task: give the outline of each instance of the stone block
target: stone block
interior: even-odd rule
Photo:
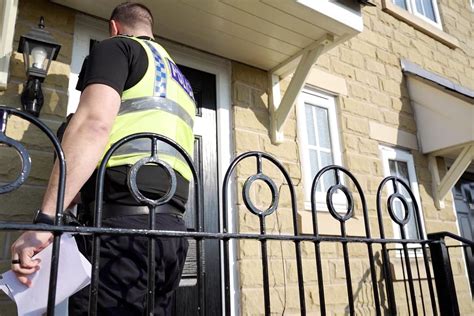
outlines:
[[[356,82],[349,82],[348,87],[349,85],[349,95],[352,97],[359,99],[366,100],[370,100],[371,92],[367,87],[366,85],[362,85]]]
[[[383,63],[379,62],[374,59],[370,58],[366,58],[366,69],[367,69],[372,72],[381,75],[385,75],[386,73],[385,66]]]
[[[377,141],[361,137],[360,139],[359,137],[359,144],[358,148],[360,153],[363,154],[371,155],[377,157],[379,156],[379,152],[378,143]]]
[[[401,58],[406,58],[408,50],[407,47],[402,45],[397,42],[392,42],[391,44],[392,48],[391,51],[395,54]]]
[[[24,20],[36,26],[39,21],[39,16],[45,16],[45,24],[47,29],[59,29],[64,32],[73,33],[74,28],[75,16],[76,11],[66,7],[52,3],[46,0],[31,0],[27,1],[23,1],[19,2],[18,11],[18,19]]]
[[[235,128],[235,146],[237,153],[241,153],[254,150],[260,150],[261,148],[259,144],[260,144],[260,139],[259,134]]]
[[[31,162],[31,171],[27,180],[26,183],[32,184],[32,183],[45,185],[47,183],[52,168],[53,156],[52,152],[45,152],[33,150],[29,150],[28,152]],[[0,178],[2,182],[12,182],[19,176],[22,166],[21,160],[15,150],[11,148],[0,147]]]
[[[347,151],[351,151],[358,152],[358,148],[359,144],[358,139],[359,141],[359,136],[345,133],[343,136],[343,148]]]
[[[339,59],[340,60],[357,68],[364,68],[364,58],[362,54],[354,51],[344,47],[340,49],[341,51],[341,55]]]
[[[421,41],[417,40],[418,39],[414,39],[410,42],[412,42],[412,46],[423,56],[428,58],[428,59],[432,60],[432,49],[426,44]]]
[[[402,82],[403,76],[403,74],[400,68],[401,67],[385,65],[387,66],[385,66],[387,77],[394,80],[398,82]]]
[[[399,114],[395,113],[396,112],[385,111],[383,112],[384,122],[385,122],[391,125],[396,125],[398,126],[400,122]]]
[[[399,58],[394,54],[391,52],[390,51],[379,48],[376,49],[376,54],[377,60],[385,64],[396,66],[400,64]]]
[[[416,134],[417,129],[416,124],[416,122],[413,116],[414,115],[409,115],[404,113],[400,113],[400,125],[402,129],[411,133]]]
[[[382,90],[390,94],[395,96],[399,96],[401,95],[401,91],[400,82],[396,81],[392,79],[382,79],[381,82],[381,86]]]
[[[331,64],[332,66],[333,71],[337,74],[341,75],[348,78],[355,78],[355,72],[354,67],[345,63],[341,62],[337,60],[332,60]]]
[[[410,102],[410,100],[404,98],[396,97],[391,97],[390,99],[392,109],[398,112],[404,112],[412,114],[413,112]]]
[[[261,258],[261,246],[259,241],[250,239],[242,239],[238,241],[239,257],[239,259],[252,259]]]
[[[48,152],[52,152],[52,146],[51,142],[48,137],[35,126],[24,120],[17,117],[11,117],[8,121],[6,133],[7,136],[19,141],[29,149],[33,149]],[[58,127],[60,122],[51,121],[44,121],[54,132],[57,125]]]
[[[374,120],[379,121],[381,120],[380,111],[375,107],[370,104],[370,103],[358,101],[353,98],[344,98],[343,101],[343,108],[348,112],[362,117],[367,118]]]
[[[268,95],[265,91],[257,89],[252,89],[251,92],[251,107],[256,109],[259,110],[264,111],[268,114],[269,107],[268,106]]]
[[[257,109],[243,108],[234,106],[234,114],[235,126],[241,128],[251,131],[257,131],[263,133],[267,133],[269,128],[269,116],[267,111],[255,110]]]
[[[364,135],[368,135],[369,131],[368,120],[369,119],[356,117],[354,116],[344,115],[343,119],[344,123],[344,126],[350,131],[360,134]]]
[[[248,288],[263,287],[263,278],[262,261],[257,259],[258,260],[252,260],[246,259],[239,262],[240,278],[241,286],[244,288]]]
[[[357,171],[361,172],[365,172],[371,174],[372,170],[371,165],[367,163],[367,159],[365,156],[355,155],[350,155],[347,159],[347,165],[349,169],[355,172]]]
[[[249,86],[265,91],[267,90],[268,82],[267,73],[259,69],[246,65],[236,62],[232,62],[232,82],[241,82]]]
[[[42,198],[46,187],[40,186],[36,186],[24,185],[15,191],[6,194],[0,195],[0,221],[22,221],[31,222],[34,211],[40,207],[42,202]]]
[[[298,161],[298,152],[296,144],[294,141],[286,141],[281,144],[277,145],[273,145],[269,138],[262,138],[263,143],[262,146],[264,151],[274,156],[283,161],[296,162]]]
[[[376,56],[375,52],[376,50],[375,46],[371,45],[361,41],[354,40],[352,41],[351,42],[351,49],[355,50],[354,51],[362,53],[364,55],[366,55],[375,58]]]
[[[379,83],[378,76],[371,72],[366,70],[356,69],[355,73],[355,77],[357,81],[361,82],[362,84],[366,84],[371,87],[379,89]]]
[[[389,108],[391,104],[391,101],[390,96],[383,92],[381,92],[377,90],[371,90],[371,96],[370,101],[379,107],[385,108]]]

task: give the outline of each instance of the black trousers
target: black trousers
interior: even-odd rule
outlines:
[[[124,315],[145,315],[146,311],[147,276],[147,255],[148,239],[143,237],[123,236],[101,236],[101,249],[98,298],[98,315],[104,316],[109,315],[119,316]],[[173,293],[178,287],[185,260],[189,242],[184,238],[160,238],[156,238],[156,269],[155,306],[154,315],[171,315],[171,301]],[[128,228],[148,228],[148,215],[136,215],[111,218],[103,220],[103,227]],[[69,315],[88,315],[89,295],[89,286],[74,295],[69,300]],[[185,231],[186,227],[183,219],[175,215],[169,214],[156,214],[156,230],[166,230]],[[91,238],[84,239],[82,235],[77,237],[78,246],[85,255],[90,258],[91,244]]]

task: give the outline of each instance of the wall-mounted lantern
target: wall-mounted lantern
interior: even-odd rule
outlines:
[[[23,110],[38,117],[44,100],[41,85],[47,74],[52,61],[57,58],[61,45],[57,43],[50,33],[44,29],[44,18],[41,17],[38,27],[31,30],[27,34],[20,37],[18,52],[23,53],[27,80],[23,91],[21,95],[21,102]]]

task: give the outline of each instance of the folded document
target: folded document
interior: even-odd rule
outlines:
[[[30,288],[20,283],[13,272],[10,270],[3,274],[0,283],[0,288],[16,303],[19,316],[33,316],[42,315],[45,311],[46,313],[51,263],[52,245],[52,243],[33,258],[41,258],[40,270],[31,275],[32,285]],[[88,261],[79,251],[74,238],[69,234],[63,234],[61,240],[56,295],[56,306],[65,301],[69,297],[90,283],[91,273],[91,265]]]

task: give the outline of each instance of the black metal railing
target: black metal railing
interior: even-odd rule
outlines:
[[[163,136],[147,133],[131,135],[119,141],[108,151],[99,168],[96,185],[95,217],[93,226],[63,226],[63,206],[66,166],[61,146],[52,132],[38,119],[11,108],[0,107],[0,143],[19,151],[22,165],[19,177],[11,183],[0,186],[0,194],[6,194],[19,188],[27,179],[31,166],[27,150],[20,143],[6,136],[6,129],[10,116],[16,116],[30,122],[46,134],[52,144],[57,155],[60,168],[56,221],[54,225],[38,225],[9,222],[0,222],[0,231],[36,230],[53,232],[54,236],[47,314],[54,315],[54,302],[57,280],[57,265],[60,251],[59,242],[62,233],[93,234],[92,278],[89,315],[97,315],[97,304],[100,251],[100,236],[109,235],[141,236],[149,238],[148,255],[148,283],[147,314],[152,313],[154,304],[154,260],[155,244],[154,237],[184,237],[195,240],[198,258],[202,258],[202,240],[221,240],[224,260],[224,311],[226,315],[232,315],[231,300],[231,258],[229,253],[230,241],[254,240],[259,243],[262,274],[262,313],[269,315],[276,310],[272,298],[272,277],[269,271],[272,265],[268,251],[269,241],[289,242],[293,244],[298,301],[297,309],[301,315],[317,313],[325,315],[338,304],[332,302],[334,294],[326,295],[334,282],[332,274],[326,272],[328,258],[324,256],[326,245],[336,245],[342,249],[344,292],[336,295],[345,297],[344,312],[351,315],[366,313],[381,315],[393,315],[400,313],[431,315],[459,315],[459,308],[448,310],[445,305],[458,306],[448,252],[444,242],[445,236],[461,240],[454,234],[429,235],[427,239],[408,239],[403,229],[413,216],[422,232],[420,213],[412,192],[405,182],[395,177],[386,177],[379,186],[375,198],[375,206],[369,208],[362,187],[352,173],[340,166],[329,166],[321,169],[314,179],[311,191],[311,232],[302,232],[299,221],[295,188],[288,173],[280,162],[269,154],[260,152],[248,152],[240,155],[233,160],[225,175],[222,187],[223,215],[223,231],[215,233],[201,231],[201,218],[203,189],[192,160],[182,148]],[[129,141],[142,138],[150,140],[150,156],[141,160],[132,167],[129,183],[135,198],[151,210],[169,200],[175,192],[176,187],[174,170],[161,160],[157,148],[157,142],[164,142],[176,149],[190,166],[193,176],[194,195],[192,201],[197,211],[196,222],[197,231],[189,232],[159,231],[154,228],[154,212],[149,212],[149,229],[108,228],[101,225],[103,181],[107,161],[118,148]],[[231,232],[228,221],[231,212],[228,208],[237,166],[250,160],[255,162],[255,173],[245,180],[241,194],[245,209],[258,218],[259,230],[254,233],[241,233]],[[150,163],[162,166],[167,171],[170,181],[169,191],[160,200],[150,200],[140,194],[135,183],[135,177],[139,167]],[[281,192],[274,180],[268,176],[268,165],[280,172],[283,185],[287,188],[292,233],[270,233],[267,224],[270,217],[285,210],[279,206]],[[250,197],[251,187],[257,180],[270,188],[271,204],[263,210],[256,206]],[[321,233],[321,207],[326,208],[332,219],[340,227],[337,235],[325,235]],[[197,259],[198,276],[197,283],[198,306],[195,314],[206,314],[203,286],[202,259]],[[394,265],[399,262],[402,268],[405,297],[401,301],[396,288],[399,282],[393,271]],[[402,238],[386,238],[386,227],[388,223],[398,226]],[[362,228],[363,234],[353,235],[349,226],[357,217]],[[395,200],[404,206],[404,214],[402,218],[394,209]],[[472,241],[460,240],[471,248],[468,272],[472,272]],[[314,284],[306,280],[305,274],[312,269],[316,275]],[[315,254],[302,251],[302,245],[311,242]],[[355,264],[368,269],[360,276],[352,269]],[[357,257],[351,252],[357,247],[363,249],[362,256]],[[320,191],[325,191],[325,202],[317,201]],[[344,202],[337,206],[334,200],[342,195]],[[411,200],[413,207],[409,207],[407,199]],[[444,294],[449,290],[449,298]],[[313,288],[317,294],[312,296]],[[391,249],[395,245],[400,248]]]

